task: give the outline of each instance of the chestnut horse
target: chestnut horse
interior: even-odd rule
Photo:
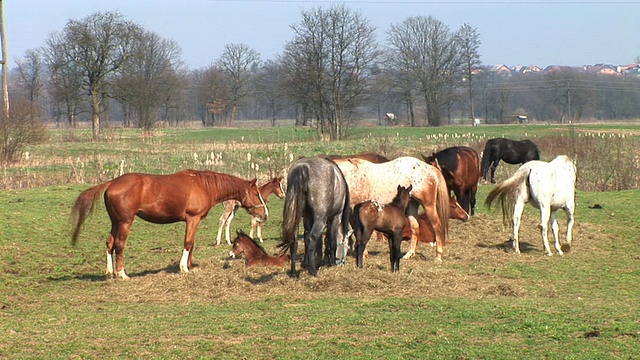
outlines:
[[[356,239],[356,262],[358,267],[363,268],[364,252],[367,244],[374,230],[386,234],[389,240],[391,271],[396,272],[400,270],[401,247],[402,236],[406,221],[405,213],[411,199],[410,194],[412,188],[412,184],[407,188],[398,184],[397,193],[391,203],[387,204],[380,204],[375,201],[370,200],[357,204],[354,208],[354,232]]]
[[[446,181],[449,191],[453,192],[461,206],[469,215],[475,215],[476,198],[479,176],[480,178],[480,161],[478,153],[472,148],[464,146],[453,146],[436,152],[429,156],[423,156],[424,161],[440,169]]]
[[[224,227],[226,240],[228,245],[231,245],[230,236],[230,226],[237,210],[242,206],[241,203],[235,200],[228,200],[223,202],[224,210],[219,220],[219,226],[216,238],[216,246],[220,245],[222,232]],[[282,183],[282,177],[275,177],[259,187],[260,194],[265,202],[266,203],[270,195],[274,194],[283,200],[284,196],[284,191]],[[249,235],[252,239],[255,232],[257,229],[257,235],[260,242],[263,242],[262,233],[262,223],[256,217],[252,217],[251,222],[251,229]]]
[[[449,194],[445,180],[441,172],[435,167],[413,157],[402,157],[378,165],[365,160],[355,158],[343,159],[335,159],[349,186],[351,201],[357,203],[372,200],[382,203],[390,203],[397,193],[397,185],[407,186],[413,185],[411,193],[412,200],[408,210],[408,214],[417,214],[418,208],[417,203],[423,206],[436,235],[436,259],[441,262],[448,229],[449,207]]]
[[[407,223],[403,231],[403,240],[410,240],[410,245],[408,253],[407,251],[408,257],[415,253],[418,242],[431,244],[432,246],[436,246],[436,242],[435,234],[432,227],[430,226],[428,218],[424,212],[416,216],[409,216],[407,219]],[[463,221],[467,221],[469,218],[469,214],[460,206],[455,197],[451,196],[450,199],[450,219],[455,219]]]
[[[284,266],[289,261],[289,257],[283,254],[279,256],[274,256],[268,255],[264,249],[256,241],[241,230],[237,230],[237,237],[233,240],[232,247],[229,253],[230,258],[234,258],[238,257],[242,254],[244,254],[246,267],[257,266]]]
[[[171,175],[159,175],[136,173],[128,173],[107,182],[91,187],[80,194],[76,200],[71,213],[73,230],[71,242],[74,246],[77,242],[81,225],[92,212],[100,194],[104,193],[105,206],[111,221],[111,229],[107,242],[107,276],[115,275],[123,279],[128,279],[124,269],[124,251],[127,238],[136,215],[146,221],[158,224],[164,224],[182,221],[186,222],[186,228],[183,253],[180,262],[180,270],[187,273],[192,266],[192,257],[197,227],[213,206],[222,201],[233,199],[239,201],[254,216],[263,220],[267,218],[268,211],[256,184],[256,180],[245,180],[231,175],[209,171],[185,170]],[[112,264],[115,249],[115,272]]]

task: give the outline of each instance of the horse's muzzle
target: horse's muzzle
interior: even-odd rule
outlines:
[[[232,250],[231,252],[230,250],[229,255],[230,258],[235,258],[235,255]]]

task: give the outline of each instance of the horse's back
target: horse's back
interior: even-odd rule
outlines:
[[[530,191],[533,197],[550,204],[552,208],[559,208],[565,206],[565,204],[574,202],[575,192],[576,171],[574,163],[566,156],[562,155],[557,157],[549,163],[539,160],[534,160],[526,163],[521,167],[530,169],[529,174],[529,181]]]

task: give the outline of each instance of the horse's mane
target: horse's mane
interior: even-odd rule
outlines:
[[[242,183],[244,187],[248,187],[255,180],[246,180],[236,176],[228,174],[222,173],[206,170],[202,171],[194,170],[189,170],[202,179],[205,186],[210,187],[214,187],[218,190],[232,192],[238,196],[243,196],[241,189],[237,186],[231,186],[234,184]]]

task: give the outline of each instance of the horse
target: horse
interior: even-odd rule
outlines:
[[[226,240],[228,245],[231,245],[230,236],[230,226],[237,210],[241,207],[241,203],[235,200],[228,200],[223,202],[224,210],[219,220],[219,225],[216,240],[216,246],[220,245],[222,232],[224,227]],[[259,191],[266,204],[266,202],[270,195],[274,194],[283,200],[284,196],[284,191],[282,183],[282,177],[275,177],[259,187]],[[262,223],[256,217],[252,217],[251,222],[251,229],[249,235],[252,239],[255,232],[257,229],[257,236],[261,243],[263,242],[262,233]]]
[[[374,230],[386,234],[389,239],[391,270],[393,272],[398,272],[400,268],[401,248],[402,235],[406,224],[406,218],[405,213],[411,199],[409,194],[414,186],[405,187],[398,184],[397,193],[391,203],[387,204],[380,204],[375,201],[370,200],[357,204],[354,208],[354,232],[356,239],[356,262],[358,267],[363,268],[364,251],[369,240]]]
[[[407,223],[403,231],[403,240],[410,240],[410,247],[407,254],[415,253],[418,242],[431,244],[432,246],[436,246],[436,242],[435,234],[432,227],[429,223],[429,220],[425,213],[421,213],[416,216],[407,216]],[[455,197],[451,196],[449,201],[450,205],[449,219],[453,219],[460,220],[464,222],[468,221],[470,216],[461,206],[457,201]]]
[[[232,175],[210,171],[184,170],[174,174],[166,175],[159,175],[139,173],[128,173],[101,184],[91,187],[80,194],[76,200],[71,212],[72,228],[71,244],[75,246],[79,236],[81,225],[92,212],[100,194],[104,193],[105,206],[111,221],[111,230],[106,243],[107,249],[107,264],[106,273],[109,277],[114,275],[123,279],[128,279],[124,269],[124,250],[131,226],[136,216],[146,221],[158,224],[164,224],[184,221],[186,225],[183,253],[180,262],[180,271],[187,273],[192,266],[192,258],[197,227],[213,206],[222,201],[233,199],[238,201],[254,216],[264,221],[268,216],[268,210],[256,184],[256,179],[246,180]],[[115,250],[115,271],[112,263]]]
[[[471,215],[475,214],[476,197],[478,182],[480,174],[479,163],[479,155],[474,149],[464,146],[453,146],[434,153],[429,156],[422,155],[424,161],[440,169],[446,181],[449,191],[454,193],[459,203],[466,212]]]
[[[532,160],[540,160],[541,156],[541,152],[536,144],[529,140],[524,140],[520,141],[503,138],[493,138],[486,142],[482,157],[481,167],[482,177],[486,181],[490,171],[491,183],[495,184],[495,172],[500,160],[510,164],[523,164]]]
[[[512,176],[495,187],[488,195],[485,202],[489,208],[495,200],[501,204],[503,215],[503,220],[506,224],[508,215],[512,213],[513,241],[513,248],[516,254],[520,254],[518,233],[525,204],[529,202],[536,208],[540,210],[540,224],[543,243],[546,256],[552,256],[548,240],[548,224],[550,220],[557,253],[562,256],[564,251],[570,251],[572,236],[572,228],[574,223],[576,167],[572,161],[566,155],[560,155],[549,163],[538,160],[528,162],[521,166]],[[566,245],[560,246],[558,231],[559,227],[556,217],[556,213],[559,209],[563,209],[567,217]]]
[[[412,185],[411,198],[417,201],[411,201],[408,210],[409,214],[417,214],[418,206],[422,204],[436,235],[436,260],[441,262],[444,249],[444,245],[448,231],[449,205],[449,192],[443,175],[437,168],[413,157],[401,157],[378,165],[365,160],[355,158],[343,159],[335,159],[349,185],[351,201],[356,204],[369,200],[373,200],[379,203],[390,203],[396,194],[397,186],[401,185],[405,187]]]
[[[246,267],[259,266],[284,266],[289,261],[289,257],[283,254],[279,256],[269,256],[259,243],[241,230],[237,230],[237,235],[232,244],[232,248],[229,253],[229,257],[234,258],[238,257],[242,254],[244,254]]]
[[[326,246],[325,253],[329,266],[337,265],[337,260],[342,263],[346,257],[346,239],[349,228],[350,206],[349,188],[342,173],[336,164],[331,158],[323,156],[301,158],[293,163],[289,170],[283,213],[281,253],[290,250],[291,268],[291,274],[296,276],[295,255],[297,251],[297,236],[299,221],[303,219],[305,248],[304,263],[312,277],[317,275],[316,257],[322,253],[322,234],[327,229],[325,241]]]

